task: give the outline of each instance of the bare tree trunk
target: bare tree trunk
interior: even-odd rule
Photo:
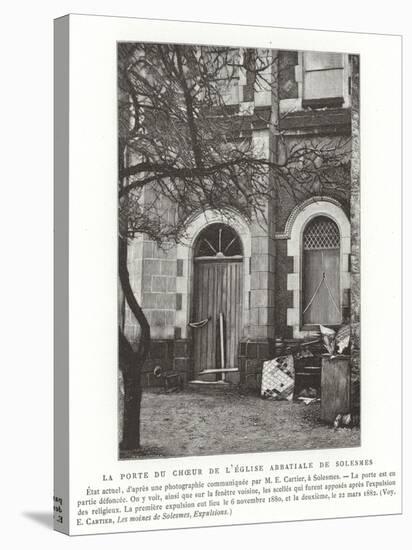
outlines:
[[[140,448],[140,421],[141,399],[142,394],[141,387],[140,376],[135,376],[127,374],[129,375],[124,375],[124,404],[123,429],[122,440],[120,444],[120,450],[136,450]]]
[[[122,440],[119,447],[123,450],[137,450],[140,446],[140,413],[142,392],[141,387],[141,370],[150,349],[150,326],[141,308],[136,299],[131,286],[127,265],[127,239],[119,237],[119,275],[122,288],[127,304],[140,326],[140,338],[136,352],[119,327],[119,364],[122,371],[124,384],[124,407]]]
[[[140,445],[140,426],[141,388],[141,365],[136,363],[136,355],[121,329],[119,329],[119,363],[123,376],[124,387],[123,420],[123,425],[122,440],[119,447],[123,450],[129,450],[138,449]]]

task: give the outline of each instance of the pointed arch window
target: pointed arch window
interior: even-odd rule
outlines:
[[[317,216],[308,223],[303,234],[303,273],[302,318],[303,325],[313,325],[317,324],[328,325],[340,325],[342,318],[340,292],[340,235],[338,227],[333,220],[325,216]]]

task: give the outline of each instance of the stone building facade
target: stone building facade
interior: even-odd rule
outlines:
[[[297,197],[280,187],[267,205],[266,222],[247,223],[237,212],[200,212],[190,220],[188,239],[180,244],[161,249],[142,234],[130,244],[128,259],[132,286],[151,326],[152,346],[142,377],[144,387],[161,383],[152,372],[157,365],[165,372],[179,372],[186,383],[200,378],[211,381],[222,378],[214,373],[201,376],[198,371],[219,369],[222,360],[219,344],[219,309],[224,311],[226,381],[253,387],[258,385],[263,361],[282,352],[288,344],[312,339],[317,333],[319,323],[335,327],[349,320],[358,328],[360,307],[359,132],[359,57],[345,54],[289,51],[271,51],[277,59],[270,88],[254,91],[245,75],[240,74],[228,90],[226,100],[232,107],[234,116],[247,120],[253,140],[269,159],[280,162],[296,143],[346,143],[351,159],[347,178],[320,190],[313,187]],[[138,335],[138,328],[126,308],[123,321],[126,334],[134,341]],[[357,358],[359,346],[359,331],[356,327],[352,354]]]

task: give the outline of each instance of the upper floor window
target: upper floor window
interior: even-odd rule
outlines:
[[[303,94],[302,105],[316,108],[328,106],[333,107],[339,107],[343,105],[344,101],[344,55],[340,53],[320,52],[303,52]]]

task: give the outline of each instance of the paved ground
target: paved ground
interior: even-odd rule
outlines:
[[[185,390],[166,394],[148,390],[143,394],[141,417],[142,448],[140,452],[123,454],[122,458],[183,456],[307,449],[350,447],[360,446],[360,428],[340,428],[336,430],[320,422],[319,418],[320,408],[319,402],[307,405],[297,402],[263,400],[255,394],[236,392],[222,392],[211,394],[205,394],[190,390]]]

